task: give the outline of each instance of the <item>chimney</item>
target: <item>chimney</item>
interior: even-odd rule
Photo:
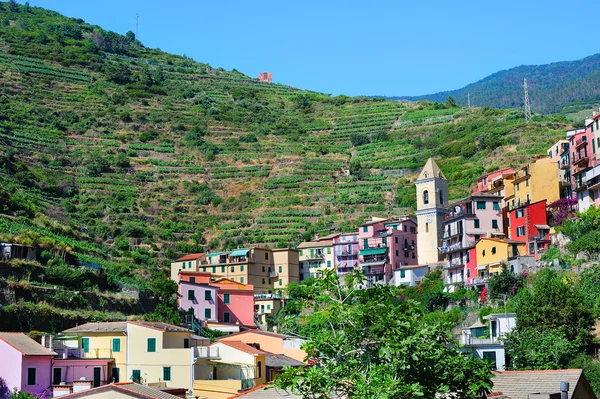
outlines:
[[[46,336],[44,335],[42,335],[41,340],[41,345],[45,347],[46,347]]]
[[[568,399],[569,383],[570,382],[562,382],[560,383],[561,399]]]
[[[274,326],[273,327],[273,331],[276,335],[278,332],[278,326],[276,325]]]

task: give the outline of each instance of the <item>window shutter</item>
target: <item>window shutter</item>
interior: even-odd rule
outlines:
[[[147,341],[147,352],[156,352],[156,338],[148,338]]]

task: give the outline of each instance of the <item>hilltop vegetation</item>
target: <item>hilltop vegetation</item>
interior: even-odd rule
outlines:
[[[38,245],[46,251],[42,264],[100,264],[107,276],[83,279],[82,288],[114,291],[134,286],[151,295],[167,297],[174,288],[166,284],[161,268],[182,253],[250,245],[289,246],[310,238],[312,234],[354,228],[365,215],[411,213],[415,199],[413,179],[428,157],[434,155],[450,182],[451,198],[467,195],[471,183],[483,173],[499,166],[518,166],[544,151],[570,127],[562,116],[537,117],[527,126],[520,111],[485,108],[464,109],[451,103],[404,103],[364,98],[335,97],[274,84],[261,83],[238,72],[219,69],[184,57],[146,48],[129,32],[124,36],[39,8],[0,2],[0,213],[0,233],[2,240]]]
[[[600,54],[596,54],[580,60],[554,63],[542,65],[524,66],[517,67],[495,73],[477,82],[468,85],[460,89],[419,96],[399,97],[393,97],[389,99],[403,99],[412,101],[427,100],[440,102],[445,100],[448,96],[453,96],[460,105],[467,106],[469,92],[472,104],[480,107],[485,106],[499,108],[523,108],[523,79],[527,79],[532,110],[545,114],[556,113],[571,113],[592,108],[600,103]]]

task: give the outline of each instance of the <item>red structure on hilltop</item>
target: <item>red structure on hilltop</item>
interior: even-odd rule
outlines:
[[[259,81],[262,82],[272,83],[272,73],[270,72],[260,72],[259,77]]]

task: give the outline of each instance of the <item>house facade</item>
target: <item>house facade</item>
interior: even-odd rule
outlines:
[[[355,233],[343,233],[333,240],[334,262],[334,266],[337,272],[337,274],[341,276],[353,271],[359,266],[359,256],[358,233],[354,232]]]
[[[297,248],[299,252],[299,279],[304,280],[310,277],[315,278],[322,278],[324,270],[334,270],[335,258],[333,247],[333,239],[328,240],[319,240],[301,243]]]
[[[229,341],[239,341],[250,344],[258,344],[262,350],[276,354],[282,354],[299,361],[304,362],[307,357],[307,354],[301,347],[305,340],[298,338],[266,331],[254,330],[247,330],[245,331],[218,338],[218,342]]]
[[[511,209],[508,214],[509,234],[509,238],[514,241],[519,241],[524,243],[528,255],[534,256],[536,260],[539,260],[539,256],[546,252],[551,242],[550,231],[550,226],[548,226],[548,218],[547,205],[545,199],[537,202],[524,205]]]
[[[465,350],[471,352],[474,357],[483,359],[489,362],[491,369],[496,370],[503,370],[508,366],[508,362],[506,358],[503,339],[506,334],[512,331],[516,326],[516,314],[512,313],[507,313],[503,314],[491,314],[483,317],[485,323],[482,323],[478,320],[472,325],[462,330],[461,340],[461,344],[465,346]]]
[[[239,283],[225,278],[221,278],[211,283],[211,286],[218,288],[218,310],[217,310],[219,322],[227,324],[238,324],[242,326],[254,326],[254,287],[251,285]]]
[[[15,388],[20,391],[26,391],[32,394],[42,393],[51,388],[51,376],[52,360],[56,353],[46,348],[22,333],[0,332],[0,377],[8,390],[11,391]]]
[[[179,288],[179,307],[183,310],[193,310],[193,313],[196,319],[208,322],[218,322],[219,309],[218,298],[218,294],[219,288],[207,284],[197,283],[193,283],[185,281],[180,281],[178,286]]]
[[[476,244],[475,249],[477,264],[476,268],[477,274],[476,279],[476,285],[485,285],[491,276],[495,276],[501,273],[503,264],[507,264],[511,261],[525,255],[525,243],[517,241],[492,238],[482,238]]]
[[[405,285],[406,286],[415,286],[420,284],[424,278],[425,274],[430,270],[428,265],[413,265],[411,266],[402,266],[398,269],[394,269],[394,273],[393,282],[395,286]]]
[[[178,276],[177,276],[180,271],[198,271],[199,266],[202,262],[206,262],[206,254],[204,253],[187,254],[171,263],[171,280],[178,282]]]

